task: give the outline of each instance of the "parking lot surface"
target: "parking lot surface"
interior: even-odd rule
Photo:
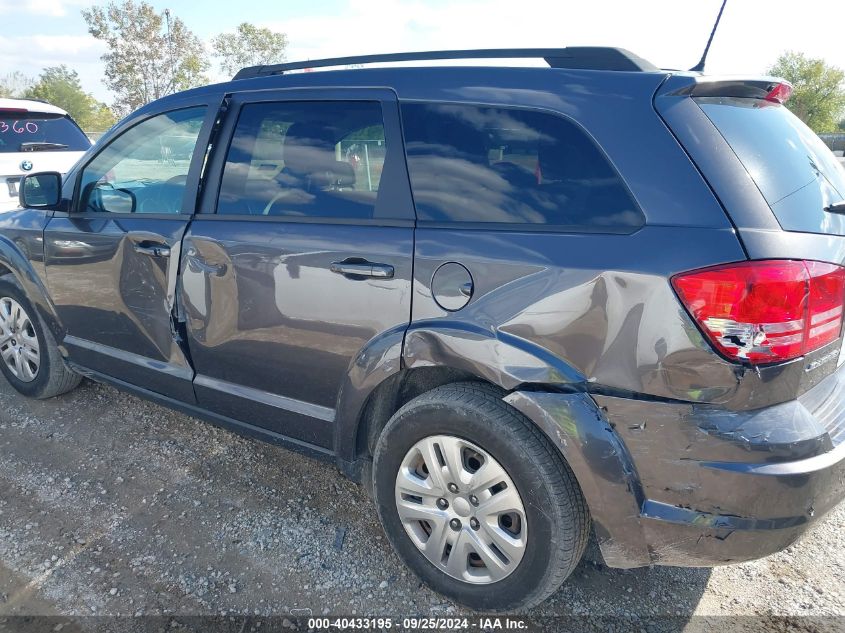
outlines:
[[[28,401],[0,383],[0,615],[168,615],[220,614],[285,615],[292,608],[308,608],[315,615],[453,615],[465,611],[419,584],[390,550],[365,491],[345,479],[331,466],[280,448],[253,441],[87,380],[73,393],[48,401]],[[845,506],[841,506],[791,549],[760,561],[711,570],[660,568],[622,571],[585,561],[550,600],[525,615],[614,616],[630,622],[655,616],[672,616],[673,626],[698,630],[725,630],[725,615],[737,616],[746,630],[769,630],[775,621],[779,630],[840,630],[845,622]]]

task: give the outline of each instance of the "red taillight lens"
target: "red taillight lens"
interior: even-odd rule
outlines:
[[[773,86],[765,97],[765,100],[783,104],[789,99],[793,91],[792,85],[784,82],[776,84]]]
[[[672,279],[673,286],[686,307],[714,345],[729,358],[745,360],[755,364],[779,362],[799,357],[840,338],[845,292],[845,268],[831,264],[811,261],[769,260],[737,263],[678,275]]]

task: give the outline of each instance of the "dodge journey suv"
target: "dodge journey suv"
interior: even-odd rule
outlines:
[[[476,609],[513,609],[536,604],[557,589],[578,563],[592,534],[607,565],[624,568],[653,565],[709,566],[763,557],[788,546],[845,497],[845,369],[840,368],[845,294],[845,173],[831,153],[783,104],[792,87],[773,78],[730,79],[663,70],[620,48],[436,52],[328,60],[245,68],[230,82],[168,96],[144,107],[117,125],[66,174],[38,173],[23,178],[20,209],[0,218],[0,368],[15,390],[38,399],[62,394],[87,376],[238,431],[335,462],[342,472],[368,488],[391,545],[412,570],[435,590]],[[298,68],[457,58],[542,57],[549,67],[372,67],[297,73]]]

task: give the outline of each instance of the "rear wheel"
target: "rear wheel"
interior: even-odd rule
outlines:
[[[23,292],[10,278],[0,278],[0,369],[10,384],[23,395],[34,398],[49,398],[69,391],[79,384],[81,377],[68,369],[63,360],[51,333],[46,328]]]
[[[573,474],[546,437],[528,419],[501,400],[500,393],[484,384],[462,383],[439,387],[409,402],[391,418],[380,437],[375,451],[373,472],[376,506],[391,544],[412,570],[434,589],[467,606],[482,610],[503,610],[521,608],[539,603],[558,588],[580,561],[589,535],[589,513]]]

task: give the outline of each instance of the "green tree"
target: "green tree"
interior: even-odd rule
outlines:
[[[32,85],[33,80],[19,71],[13,71],[0,76],[0,98],[19,97]]]
[[[802,53],[788,51],[780,56],[776,62],[769,70],[769,74],[784,78],[794,85],[793,93],[786,105],[792,111],[817,133],[830,132],[835,131],[845,107],[845,72],[837,67],[828,65],[821,59],[809,58]]]
[[[115,121],[115,116],[105,104],[99,102],[91,95],[83,90],[77,72],[62,65],[44,69],[36,82],[24,92],[23,96],[27,98],[40,99],[66,110],[71,116],[85,131],[96,132],[104,131],[113,125]]]
[[[224,74],[233,75],[243,67],[258,65],[279,63],[284,61],[287,44],[287,38],[285,34],[279,33],[244,22],[239,25],[234,33],[223,33],[216,36],[212,41],[212,47],[220,62],[220,69]]]
[[[168,9],[159,15],[149,3],[126,0],[120,3],[110,2],[106,7],[94,6],[81,12],[90,34],[107,45],[107,51],[101,58],[105,65],[105,84],[116,95],[113,110],[124,115],[151,101],[170,94],[206,83],[205,71],[209,66],[203,44],[179,18],[172,18]]]

